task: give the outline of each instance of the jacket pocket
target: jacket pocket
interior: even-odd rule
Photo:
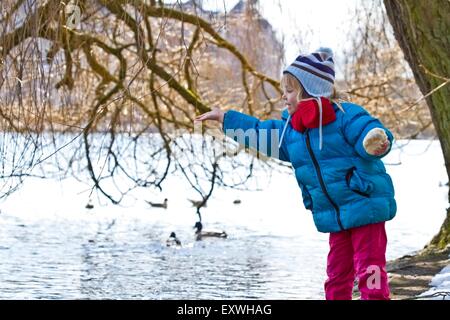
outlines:
[[[358,173],[356,169],[356,167],[353,167],[348,170],[345,179],[346,177],[346,182],[349,189],[358,194],[364,197],[370,197],[370,195],[373,190],[373,183],[369,181],[363,179]]]
[[[312,198],[306,186],[302,184],[300,186],[301,188],[303,200],[304,205],[307,210],[309,210],[313,211],[313,203]]]

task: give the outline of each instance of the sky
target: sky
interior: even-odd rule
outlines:
[[[351,21],[349,13],[354,10],[359,0],[288,0],[260,0],[260,13],[266,18],[276,31],[278,36],[284,33],[286,51],[285,55],[286,61],[293,61],[299,53],[303,53],[310,52],[322,46],[327,46],[333,49],[336,55],[341,55],[344,47],[349,30],[351,30]],[[223,11],[225,6],[227,11],[231,10],[239,0],[203,0],[203,5],[205,9]],[[299,48],[299,44],[295,44],[294,38],[300,35],[306,35],[305,47]]]

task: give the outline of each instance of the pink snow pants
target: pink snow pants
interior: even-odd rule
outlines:
[[[330,234],[329,240],[330,248],[327,261],[327,272],[328,278],[325,283],[325,292],[327,300],[351,300],[355,276],[358,278],[358,285],[362,300],[389,300],[389,289],[386,271],[386,260],[385,256],[387,241],[385,227],[385,223],[381,222]]]

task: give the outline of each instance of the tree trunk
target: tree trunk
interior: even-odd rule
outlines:
[[[447,174],[450,178],[450,86],[449,82],[450,74],[450,1],[444,0],[423,1],[419,0],[384,0],[385,7],[396,38],[413,72],[416,81],[421,91],[425,95],[443,83],[447,81],[445,85],[426,98],[436,132],[440,141],[444,157]],[[430,244],[442,248],[446,247],[450,242],[450,210],[448,209],[446,218],[439,232],[432,240]]]

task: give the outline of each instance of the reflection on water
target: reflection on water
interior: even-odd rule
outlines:
[[[181,248],[166,247],[164,241],[168,234],[162,225],[144,225],[138,221],[124,217],[114,221],[76,221],[63,219],[34,221],[27,224],[12,216],[2,215],[1,224],[0,271],[1,275],[0,288],[1,298],[8,299],[14,298],[77,299],[195,299],[220,298],[224,299],[295,298],[321,298],[321,285],[323,274],[308,268],[312,261],[323,264],[323,257],[305,256],[301,253],[308,250],[298,237],[265,236],[243,229],[228,228],[231,232],[229,239],[213,239],[195,242],[192,230],[179,231],[179,237],[184,240]]]

